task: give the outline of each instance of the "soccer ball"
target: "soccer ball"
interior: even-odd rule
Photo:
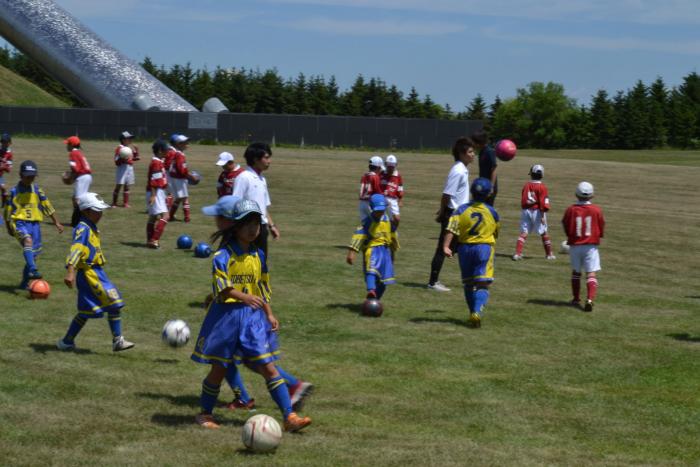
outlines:
[[[560,247],[560,253],[564,254],[568,254],[570,250],[570,245],[569,245],[567,240],[563,240]]]
[[[182,235],[177,238],[177,248],[180,249],[188,249],[192,247],[193,243],[192,238],[189,236],[185,234]]]
[[[124,146],[126,147],[121,147],[119,150],[119,157],[123,160],[127,160],[132,158],[133,156],[133,152],[131,148]]]
[[[197,185],[199,184],[201,180],[201,176],[197,171],[191,170],[190,173],[190,177],[188,180],[188,184],[193,185]]]
[[[506,139],[504,139],[497,142],[495,150],[498,158],[503,161],[508,161],[512,160],[515,156],[517,151],[517,147],[513,141]]]
[[[255,452],[270,452],[277,448],[281,441],[282,437],[282,432],[279,423],[273,418],[264,414],[259,414],[251,417],[247,420],[242,430],[242,440],[244,445],[249,449]]]
[[[196,246],[194,250],[194,253],[196,257],[201,258],[206,258],[210,256],[212,252],[211,247],[207,244],[203,242],[199,242]]]
[[[30,281],[29,286],[29,292],[30,298],[35,299],[47,299],[50,294],[50,287],[47,281],[40,279]]]
[[[377,298],[371,298],[364,301],[362,305],[362,315],[370,317],[380,317],[383,312],[383,307],[381,303]]]
[[[162,341],[172,347],[182,347],[189,341],[190,335],[190,330],[186,322],[180,319],[166,321],[162,331]]]

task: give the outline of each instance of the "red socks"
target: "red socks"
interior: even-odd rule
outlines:
[[[521,232],[516,244],[516,249],[515,254],[518,255],[522,255],[523,248],[527,238],[528,234],[527,232]]]
[[[597,292],[598,282],[596,277],[588,277],[586,282],[587,286],[587,298],[592,301],[594,300]]]
[[[551,257],[552,253],[552,245],[551,240],[547,233],[542,235],[542,240],[546,255]]]

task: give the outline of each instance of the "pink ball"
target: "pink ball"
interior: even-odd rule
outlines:
[[[511,160],[516,156],[517,148],[514,142],[508,139],[504,139],[497,142],[495,150],[498,158],[503,161],[509,161]]]

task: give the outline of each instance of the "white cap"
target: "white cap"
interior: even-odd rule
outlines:
[[[228,152],[223,152],[221,153],[220,153],[218,157],[219,157],[218,161],[216,163],[217,166],[223,166],[227,164],[227,163],[235,160],[234,155]]]
[[[379,156],[372,156],[369,160],[369,164],[376,167],[383,167],[384,165],[382,158]]]
[[[78,207],[80,211],[89,209],[91,210],[100,212],[106,209],[110,208],[110,205],[104,202],[96,193],[90,192],[86,192],[77,197]]]
[[[396,156],[392,154],[391,154],[386,157],[386,165],[389,166],[396,166],[398,161]]]
[[[530,174],[537,174],[544,175],[544,167],[540,164],[536,164],[532,166],[530,170]]]
[[[122,139],[126,139],[133,138],[134,136],[134,135],[127,131],[123,131],[125,132],[122,132],[120,136],[121,136]]]
[[[173,136],[172,141],[175,143],[183,143],[189,141],[189,139],[187,136],[180,134]]]
[[[577,197],[585,198],[589,198],[593,196],[594,192],[594,188],[592,184],[588,182],[584,181],[579,183],[576,189],[575,193]]]

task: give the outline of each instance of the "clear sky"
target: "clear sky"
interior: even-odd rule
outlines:
[[[266,69],[275,67],[283,77],[294,77],[299,73],[335,76],[342,90],[347,89],[360,73],[366,77],[379,77],[407,93],[413,85],[423,98],[428,93],[436,103],[448,104],[458,112],[479,92],[490,104],[497,94],[504,98],[515,96],[516,89],[534,81],[552,81],[563,84],[567,95],[586,105],[597,90],[603,88],[610,93],[631,88],[639,78],[648,84],[660,75],[669,86],[678,85],[684,76],[700,67],[700,0],[268,0],[56,0],[62,6],[127,56],[140,62],[147,55],[158,65],[191,63],[194,68],[237,67]]]

